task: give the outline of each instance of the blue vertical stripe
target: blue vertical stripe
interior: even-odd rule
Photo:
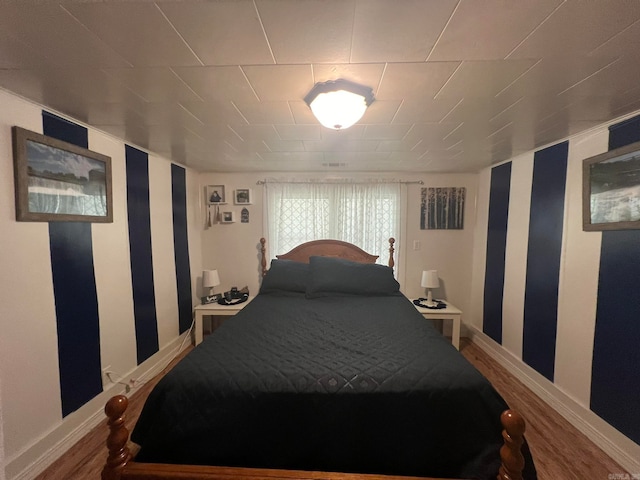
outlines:
[[[564,217],[564,209],[568,151],[568,142],[564,142],[535,153],[532,185],[524,304],[523,360],[552,382],[554,377],[557,325],[558,296]]]
[[[192,319],[192,302],[191,279],[189,259],[187,220],[186,187],[186,174],[185,169],[172,163],[171,167],[172,181],[172,201],[174,249],[179,318],[179,332],[182,333],[189,329]]]
[[[43,134],[83,148],[88,148],[88,132],[86,128],[64,119],[46,111],[42,111],[43,123]]]
[[[592,371],[591,400],[591,409],[597,414],[635,442],[640,444],[640,411],[638,404],[640,393],[640,300],[640,230],[602,231],[602,236]],[[610,127],[609,150],[640,141],[640,116]]]
[[[63,417],[70,414],[92,399],[102,391],[100,340],[98,305],[93,258],[91,222],[49,222],[49,238],[54,296],[55,302],[62,412]],[[88,144],[88,133],[86,129],[47,112],[43,112],[43,134],[86,148]]]
[[[149,187],[148,155],[141,151],[126,144],[125,157],[126,161],[128,223],[134,312],[137,354],[137,363],[141,363],[158,351],[159,347],[153,273],[151,234]]]
[[[510,161],[492,169],[491,176],[489,207],[485,279],[484,292],[483,323],[483,332],[500,344],[502,341],[502,309],[504,288],[507,229],[509,206],[511,171],[512,165]]]

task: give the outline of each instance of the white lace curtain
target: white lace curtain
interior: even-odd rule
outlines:
[[[269,258],[275,258],[276,254],[285,253],[303,242],[321,239],[336,239],[352,243],[369,253],[379,255],[378,263],[387,265],[389,253],[389,237],[395,237],[399,246],[401,205],[401,183],[313,183],[283,183],[265,183],[267,214],[268,250]]]

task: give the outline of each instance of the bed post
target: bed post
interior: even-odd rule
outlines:
[[[391,237],[390,239],[389,237],[389,257],[388,266],[392,269],[394,269],[395,264],[394,259],[394,248],[395,238]]]
[[[126,396],[122,395],[118,395],[111,398],[105,406],[105,413],[108,418],[108,424],[110,432],[106,442],[109,453],[107,460],[101,474],[102,480],[119,480],[121,475],[121,471],[131,458],[131,455],[127,443],[129,439],[129,433],[124,424],[124,414],[128,406],[128,400]]]
[[[497,480],[522,480],[522,473],[525,462],[521,450],[524,441],[523,436],[525,429],[525,423],[523,417],[513,410],[505,410],[501,416],[501,422],[504,428],[502,433],[504,444],[500,450],[501,465],[499,469]]]
[[[265,276],[267,272],[266,265],[267,265],[266,256],[266,247],[265,249],[266,240],[263,236],[261,239],[260,237],[261,251],[261,258],[262,276]]]

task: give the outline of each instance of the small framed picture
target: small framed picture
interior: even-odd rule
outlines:
[[[234,221],[234,213],[232,212],[222,212],[221,224],[222,223],[233,223]]]
[[[234,200],[235,204],[250,204],[252,203],[251,198],[251,190],[249,189],[238,189],[236,190],[235,191]]]
[[[207,185],[205,189],[205,193],[207,202],[207,204],[222,204],[226,203],[225,196],[225,189],[224,185]]]

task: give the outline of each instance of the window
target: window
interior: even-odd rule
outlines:
[[[268,252],[270,258],[275,258],[275,254],[285,253],[303,242],[320,239],[335,239],[353,243],[369,253],[379,255],[378,263],[388,264],[389,237],[399,238],[400,232],[400,183],[265,183],[267,207]]]

